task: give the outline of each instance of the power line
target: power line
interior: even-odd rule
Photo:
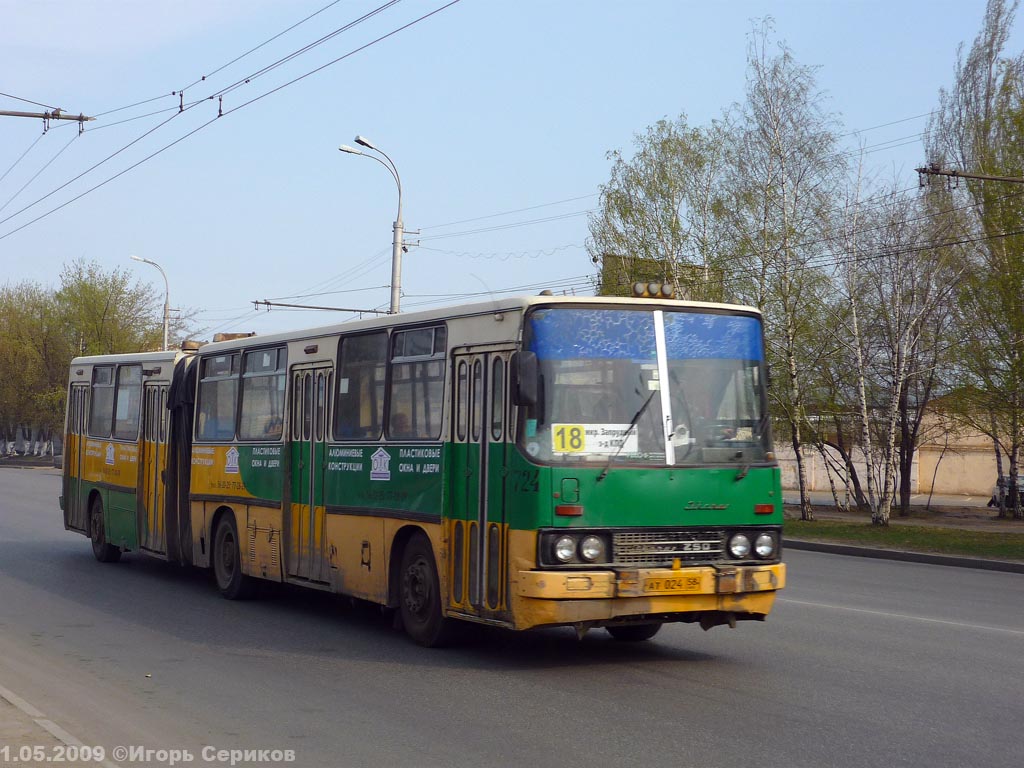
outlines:
[[[36,145],[47,133],[40,133],[37,137],[31,144],[0,177],[0,183]]]
[[[4,219],[0,220],[0,225],[23,213],[67,186],[73,183],[115,157],[168,123],[179,115],[204,102],[214,98],[219,94],[216,92],[205,98],[192,102],[188,105],[180,105],[177,112],[166,120],[155,126],[102,160],[50,192],[42,197]],[[368,18],[378,13],[381,9],[379,8],[344,26],[342,30],[349,29]],[[0,236],[0,240],[4,239],[8,235],[19,230],[24,227],[20,227],[10,232]],[[390,0],[383,8],[388,7],[401,0]],[[57,210],[65,206],[61,206],[53,210]],[[159,110],[162,112],[168,110]],[[38,221],[38,218],[32,221]]]
[[[40,175],[59,157],[69,148],[72,142],[79,138],[80,134],[74,134],[70,140],[24,184],[0,207],[0,213],[15,199]]]
[[[179,90],[183,92],[217,74],[233,64],[248,56],[291,31],[337,4],[342,0],[334,0],[316,11],[252,48],[228,62],[215,69],[211,72],[202,76],[189,85]]]
[[[444,5],[420,17],[309,72],[279,86],[232,109],[225,111],[219,110],[217,116],[147,156],[123,170],[56,207],[24,224],[1,235],[0,241],[74,202],[117,178],[210,125],[222,116],[233,113],[322,70],[397,34],[423,21],[460,2],[460,0],[452,0]],[[176,117],[179,112],[148,131],[127,145],[59,187],[26,207],[0,221],[0,225],[4,223],[59,191],[168,123]]]
[[[225,115],[237,111],[319,72],[393,36],[443,11],[462,0],[451,0],[448,3],[400,27],[365,44],[302,75],[272,89],[252,99],[224,112]],[[357,20],[361,22],[383,9],[392,5],[400,0],[391,0],[393,1]]]
[[[55,107],[45,104],[9,94],[0,92],[0,96],[2,96],[26,103],[42,107],[48,110],[56,112],[64,111],[59,107]]]
[[[462,224],[524,212],[563,204],[569,202],[573,202],[598,196],[601,193],[591,193],[591,194],[574,197],[552,202],[481,216],[446,223],[420,227],[421,230],[440,228]]]

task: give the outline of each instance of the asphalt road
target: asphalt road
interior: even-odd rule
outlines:
[[[787,556],[790,583],[768,621],[703,632],[694,626],[670,626],[648,644],[619,644],[597,630],[578,643],[570,630],[519,634],[489,630],[461,648],[428,651],[412,644],[374,609],[316,593],[277,587],[256,602],[228,602],[219,597],[206,574],[131,555],[115,566],[95,563],[86,538],[63,531],[56,501],[60,478],[52,471],[0,468],[0,683],[87,744],[189,749],[198,755],[202,747],[295,750],[295,766],[744,766],[1020,766],[1024,661],[1024,576],[792,551]]]

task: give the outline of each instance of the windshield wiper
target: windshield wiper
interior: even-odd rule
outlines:
[[[750,469],[750,463],[743,461],[744,457],[744,452],[740,450],[735,453],[734,460],[744,462],[740,466],[734,479],[734,481],[739,481],[746,477]]]
[[[627,429],[623,435],[622,441],[615,453],[609,459],[602,471],[597,478],[595,482],[600,482],[606,477],[613,462],[619,456],[626,444],[629,435],[636,426],[639,420],[646,410],[653,399],[658,390],[652,390],[650,394],[633,417]]]

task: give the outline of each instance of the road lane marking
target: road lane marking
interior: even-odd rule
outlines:
[[[32,719],[35,724],[48,732],[65,745],[72,747],[79,747],[86,746],[83,742],[48,718],[38,709],[27,701],[0,684],[0,698],[4,699]],[[105,768],[121,768],[117,764],[105,759],[101,764]]]
[[[904,614],[842,606],[778,597],[777,602],[785,603],[867,614],[883,617],[903,619],[958,627],[993,631],[1017,635],[1024,635],[1024,630],[1019,630],[1008,628],[983,625]]]

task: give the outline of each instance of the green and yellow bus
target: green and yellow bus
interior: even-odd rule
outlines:
[[[245,597],[259,578],[345,594],[396,609],[407,632],[422,645],[442,644],[458,620],[522,629],[547,626],[605,627],[616,640],[647,640],[666,622],[695,622],[706,628],[766,617],[786,579],[781,554],[782,496],[767,414],[767,379],[761,318],[753,308],[669,300],[536,296],[389,316],[304,331],[215,341],[191,351],[77,358],[71,364],[62,504],[66,528],[89,535],[97,559],[113,561],[128,550],[211,570],[225,598]]]

